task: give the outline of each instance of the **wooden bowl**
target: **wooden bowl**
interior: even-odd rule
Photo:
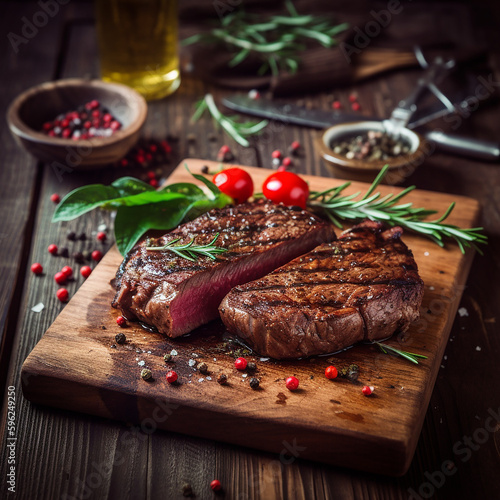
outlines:
[[[68,79],[42,84],[31,88],[19,95],[11,104],[7,112],[7,119],[11,131],[18,143],[40,160],[51,163],[58,162],[72,169],[77,168],[102,166],[116,161],[123,157],[136,143],[147,115],[147,104],[143,97],[127,86],[98,80]],[[95,99],[110,110],[111,114],[121,122],[122,128],[109,137],[95,137],[85,140],[75,140],[48,136],[41,131],[43,123],[54,120],[57,115],[75,110],[80,106]]]
[[[401,136],[410,146],[410,152],[385,160],[372,161],[355,159],[349,159],[342,155],[335,153],[330,146],[333,141],[337,139],[351,137],[371,131],[384,131],[383,121],[362,121],[357,122],[335,125],[325,130],[316,140],[316,146],[326,164],[336,177],[346,179],[365,182],[372,182],[383,167],[388,163],[389,169],[382,182],[386,184],[398,184],[413,173],[416,169],[425,159],[429,152],[428,143],[418,134],[406,128],[401,130]]]

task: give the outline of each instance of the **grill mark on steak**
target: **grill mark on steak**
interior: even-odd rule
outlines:
[[[412,253],[400,239],[401,229],[396,227],[384,231],[382,224],[367,221],[346,232],[335,242],[321,245],[308,254],[298,258],[261,279],[234,288],[224,299],[220,307],[221,317],[227,328],[241,337],[260,354],[280,359],[301,357],[335,352],[361,340],[376,340],[386,338],[398,330],[404,330],[417,318],[423,293],[423,283],[419,276]]]
[[[155,327],[161,332],[173,337],[181,335],[217,317],[219,303],[233,286],[258,278],[298,256],[311,250],[321,242],[334,240],[335,236],[332,225],[305,211],[261,201],[211,211],[157,239],[139,244],[127,255],[119,269],[116,277],[117,291],[112,305],[120,309],[126,318],[139,320]],[[147,251],[146,246],[163,246],[170,241],[179,238],[179,244],[187,243],[192,237],[200,245],[210,242],[216,233],[221,233],[215,245],[225,247],[228,251],[217,256],[215,261],[203,256],[192,263],[168,251]]]

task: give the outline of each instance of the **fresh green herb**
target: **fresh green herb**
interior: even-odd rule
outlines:
[[[418,359],[427,359],[427,356],[403,351],[385,344],[375,341],[373,343],[379,347],[383,353],[388,354],[392,353],[402,357],[410,361],[415,364],[418,364]]]
[[[242,146],[247,147],[249,146],[249,141],[245,138],[259,133],[267,126],[268,122],[266,119],[259,122],[252,121],[240,122],[237,121],[235,116],[228,116],[221,113],[217,107],[211,94],[206,94],[204,98],[197,103],[195,112],[191,119],[193,122],[198,120],[202,116],[204,112],[208,110],[217,125],[223,128],[226,133]]]
[[[200,181],[208,188],[208,195],[197,185],[189,183],[178,183],[169,185],[157,191],[149,185],[137,179],[126,177],[118,179],[109,186],[98,184],[89,185],[76,189],[65,196],[56,209],[52,221],[54,222],[71,220],[98,207],[109,210],[116,210],[114,229],[115,238],[118,248],[122,255],[127,254],[145,232],[151,229],[166,230],[173,229],[185,220],[191,220],[214,208],[221,208],[232,202],[232,199],[223,193],[212,183],[203,176],[196,174],[192,174],[194,178]]]
[[[227,251],[226,248],[215,246],[215,243],[218,238],[220,233],[217,233],[213,239],[208,244],[199,246],[194,245],[194,236],[187,244],[179,245],[175,245],[181,238],[175,239],[160,247],[146,247],[146,250],[153,251],[171,251],[180,257],[193,262],[197,260],[199,256],[208,257],[213,260],[216,260],[216,256]]]
[[[455,203],[451,204],[442,216],[437,219],[429,221],[423,219],[438,212],[422,208],[415,208],[412,203],[397,204],[402,198],[416,188],[416,186],[410,186],[398,194],[391,194],[381,197],[380,193],[373,193],[380,183],[388,169],[387,164],[380,172],[368,190],[361,199],[357,199],[360,192],[342,197],[342,192],[349,186],[350,181],[338,187],[319,192],[311,192],[308,201],[308,207],[312,210],[316,210],[327,216],[337,227],[342,228],[341,220],[352,220],[369,219],[383,222],[391,226],[400,226],[425,236],[429,238],[442,247],[444,246],[444,238],[448,237],[455,240],[462,252],[470,246],[481,254],[483,254],[478,245],[487,243],[487,237],[482,233],[483,227],[464,229],[454,225],[443,223],[453,210]]]
[[[296,74],[299,66],[299,55],[306,47],[307,42],[314,41],[325,47],[329,48],[339,44],[335,37],[350,26],[346,23],[332,25],[327,17],[310,15],[299,15],[291,1],[287,0],[285,4],[289,15],[277,15],[264,19],[260,16],[251,15],[241,10],[236,11],[227,15],[222,18],[221,27],[214,28],[207,33],[195,35],[184,40],[182,44],[187,45],[201,42],[223,44],[229,48],[234,55],[228,64],[231,68],[241,63],[249,56],[254,56],[263,62],[258,74],[263,74],[270,70],[274,76],[284,69]]]

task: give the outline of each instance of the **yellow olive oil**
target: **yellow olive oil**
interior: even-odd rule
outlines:
[[[96,10],[97,30],[100,53],[101,76],[103,80],[126,84],[136,90],[149,100],[159,99],[174,92],[180,83],[178,44],[177,0],[96,0]]]

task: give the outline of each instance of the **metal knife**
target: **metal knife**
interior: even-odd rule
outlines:
[[[372,117],[351,113],[346,113],[338,111],[327,111],[314,109],[310,110],[290,103],[280,104],[263,98],[253,99],[246,96],[235,95],[222,99],[222,104],[230,109],[251,115],[280,121],[286,123],[300,125],[320,129],[326,128],[336,124],[369,120],[382,121],[377,117]],[[439,149],[450,153],[469,156],[478,159],[496,161],[500,160],[500,143],[469,138],[461,136],[438,131],[418,130],[418,132]],[[411,129],[416,129],[433,120],[450,114],[450,109],[440,106],[419,110],[417,114],[413,115],[407,126]],[[456,104],[458,108],[468,106],[467,101]]]

